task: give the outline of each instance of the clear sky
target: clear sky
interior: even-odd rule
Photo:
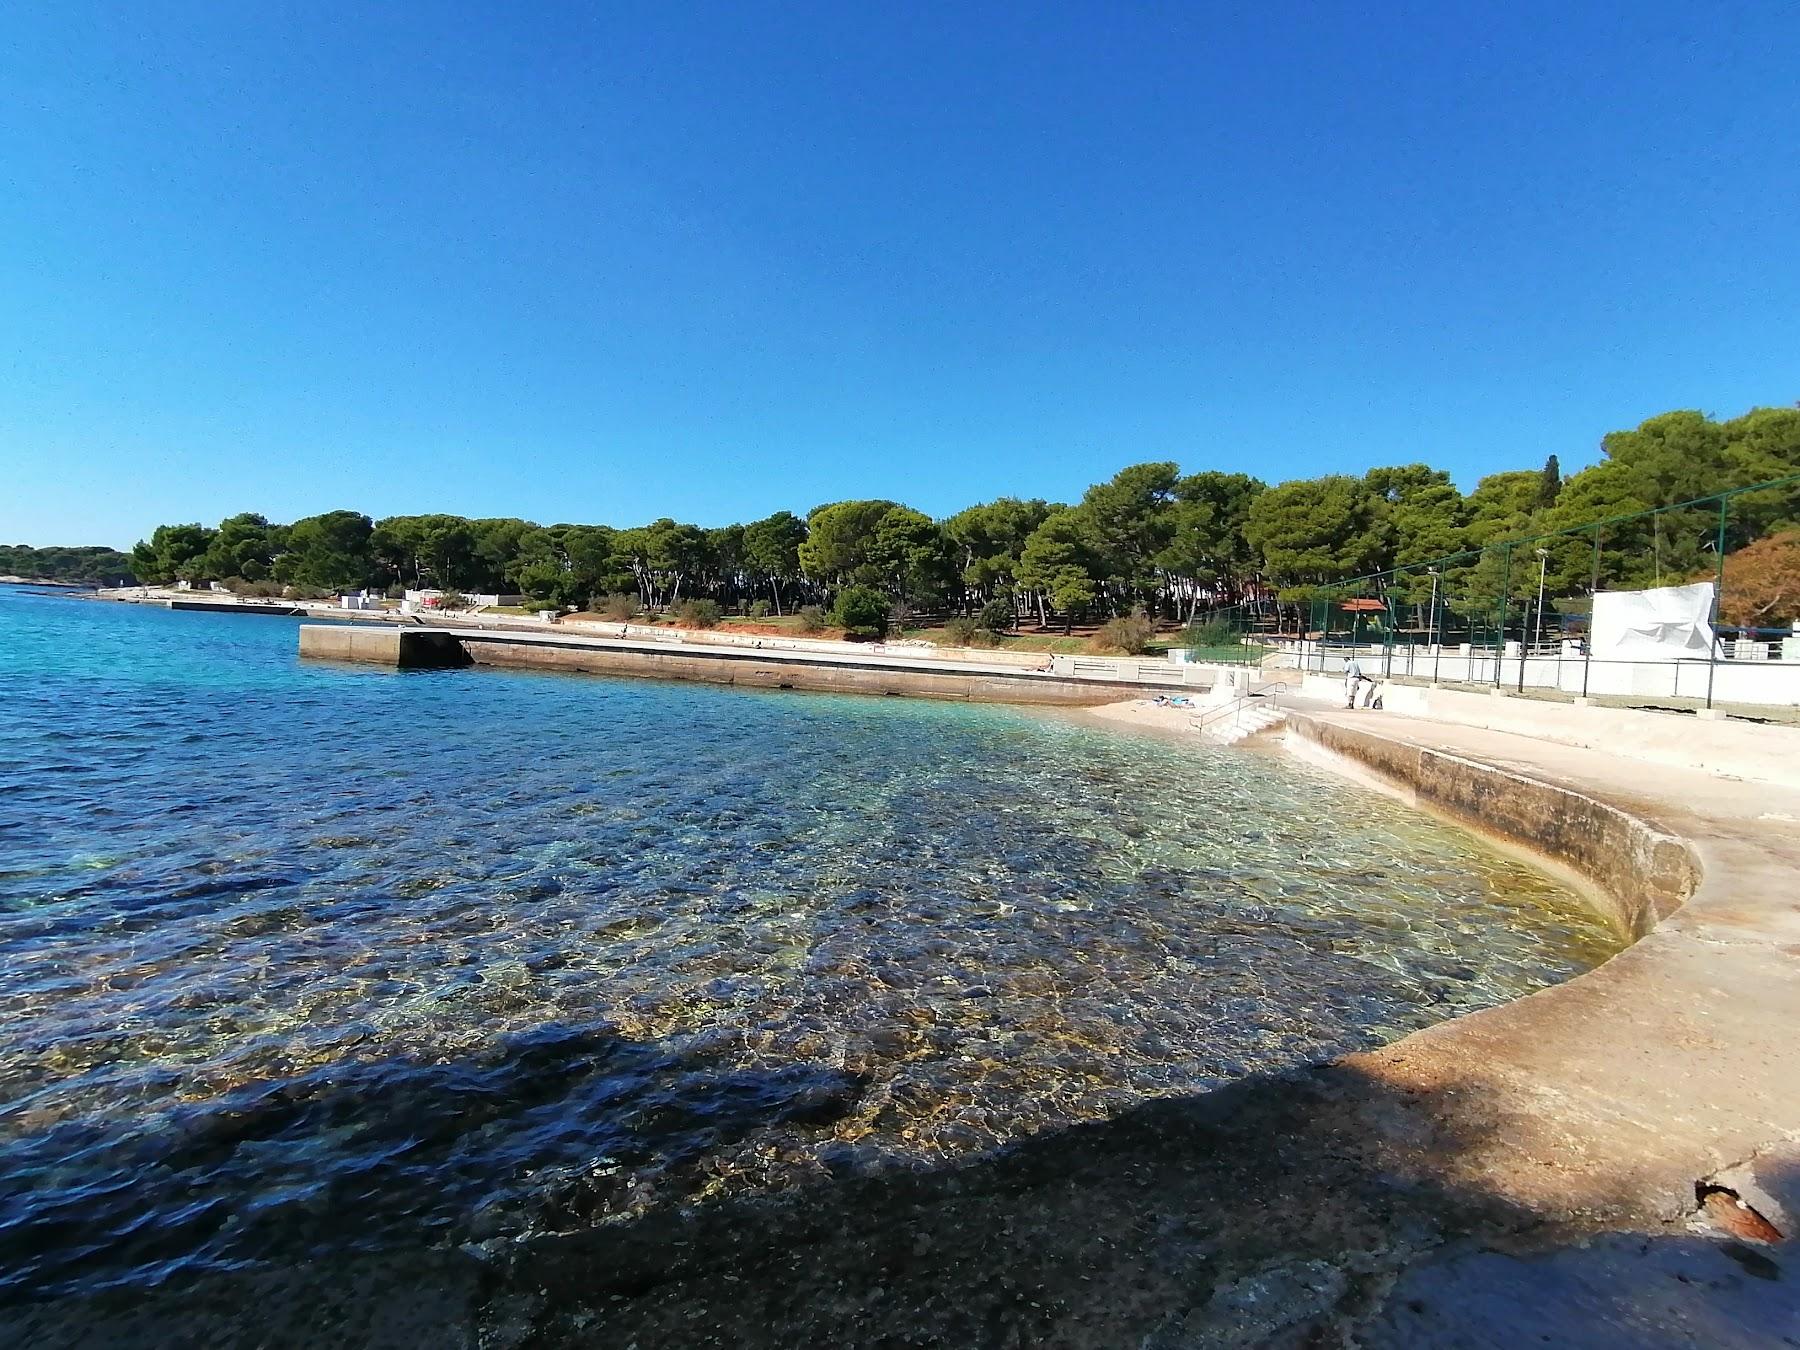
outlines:
[[[1158,457],[1279,479],[1424,458],[1471,482],[1496,469],[1591,462],[1601,434],[1677,406],[1726,415],[1800,396],[1800,6],[1677,3],[1066,4],[654,3],[51,3],[10,4],[0,35],[0,542],[129,544],[156,523],[256,510],[279,520],[341,506],[631,524],[666,513],[708,526],[848,496],[891,496],[938,515],[1001,493],[1068,499],[1125,464]]]

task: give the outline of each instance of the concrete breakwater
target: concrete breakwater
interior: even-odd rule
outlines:
[[[433,628],[367,628],[333,625],[302,625],[298,647],[302,657],[382,665],[397,669],[450,668],[470,665],[696,681],[750,687],[1056,706],[1095,706],[1159,692],[1193,694],[1204,691],[1172,664],[1166,683],[1142,678],[1127,680],[1092,674],[1019,669],[1016,665],[852,650],[837,654],[638,640]]]
[[[261,615],[267,617],[305,617],[309,611],[301,606],[270,603],[250,605],[229,601],[220,601],[170,599],[152,602],[173,612],[193,612]]]

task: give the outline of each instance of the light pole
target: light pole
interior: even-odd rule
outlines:
[[[1432,681],[1434,687],[1439,681],[1440,653],[1437,640],[1437,613],[1439,569],[1431,566],[1428,570],[1431,577],[1431,592],[1428,629],[1428,645],[1433,649],[1434,663]]]
[[[1542,547],[1535,550],[1540,559],[1540,579],[1538,591],[1536,635],[1534,645],[1541,647],[1545,597],[1545,582],[1548,556],[1548,551]]]

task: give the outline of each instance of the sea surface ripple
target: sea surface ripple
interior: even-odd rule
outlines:
[[[0,589],[0,1293],[82,1290],[337,1251],[567,1229],[829,1175],[932,1165],[1129,1104],[1372,1045],[1571,976],[1611,954],[1616,940],[1564,889],[1451,829],[1280,757],[1139,739],[1018,710],[489,671],[393,672],[298,663],[291,620],[169,612]]]

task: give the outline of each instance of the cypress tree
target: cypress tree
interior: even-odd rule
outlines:
[[[1561,483],[1560,467],[1557,455],[1552,452],[1547,459],[1541,472],[1537,502],[1538,508],[1547,508],[1554,504],[1560,491]]]

